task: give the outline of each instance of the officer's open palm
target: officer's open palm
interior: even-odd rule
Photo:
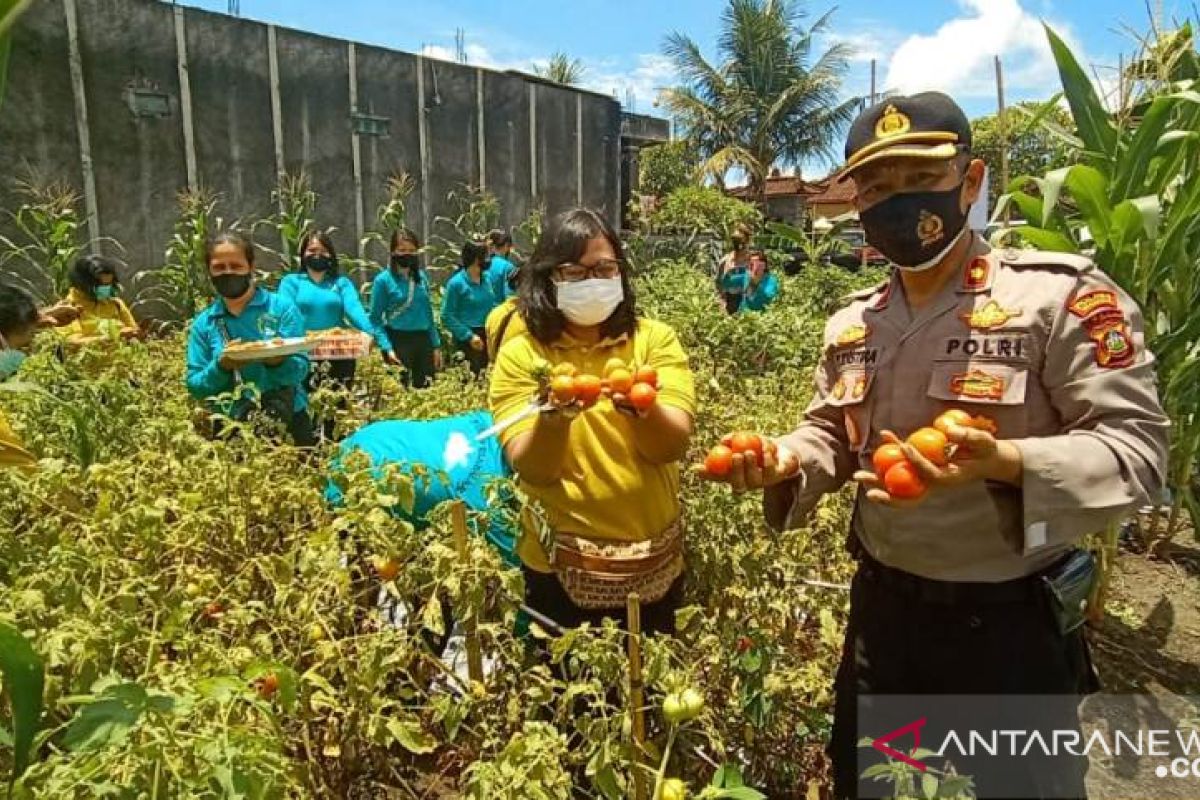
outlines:
[[[890,431],[881,431],[883,442],[899,444],[929,492],[982,480],[1002,480],[1016,483],[1020,472],[1020,454],[1010,443],[1000,441],[987,431],[959,426],[947,428],[947,436],[954,448],[949,462],[944,466],[939,467],[927,459],[915,448],[907,444]],[[911,507],[920,504],[921,498],[907,500],[894,497],[885,490],[882,479],[873,472],[857,471],[853,479],[866,487],[868,500],[895,507]]]
[[[721,476],[711,475],[702,464],[694,466],[693,471],[703,479],[714,482],[729,484],[735,493],[764,489],[776,485],[796,476],[801,469],[798,454],[776,441],[775,448],[764,448],[762,466],[758,464],[756,459],[739,454],[734,454],[731,459],[731,466],[728,474]]]

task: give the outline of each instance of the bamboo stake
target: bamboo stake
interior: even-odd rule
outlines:
[[[1100,624],[1104,618],[1111,577],[1114,570],[1117,554],[1120,523],[1110,523],[1103,532],[1100,545],[1097,583],[1089,602],[1087,617],[1089,623],[1096,625]]]
[[[640,767],[641,756],[644,751],[645,737],[645,722],[643,704],[644,700],[641,643],[640,599],[638,593],[630,593],[627,598],[629,681],[629,702],[631,717],[631,728],[634,747],[633,800],[645,800],[645,778]]]
[[[483,678],[482,660],[477,627],[477,619],[472,615],[464,621],[465,631],[465,641],[468,660],[468,674],[471,682],[482,682]],[[458,553],[465,566],[469,559],[467,522],[465,507],[462,501],[456,501],[452,507],[451,513],[454,536]]]
[[[1010,156],[1009,149],[1010,145],[1006,115],[1006,107],[1003,77],[1002,63],[999,56],[994,56],[998,106],[997,119],[1001,142],[1000,185],[1001,192],[1007,192],[1010,179]],[[1008,226],[1010,218],[1010,204],[1005,206],[1004,225]]]

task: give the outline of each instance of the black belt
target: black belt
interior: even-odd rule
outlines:
[[[985,582],[957,582],[933,580],[919,576],[885,565],[864,552],[860,556],[859,578],[875,585],[916,600],[932,604],[1001,604],[1025,602],[1032,599],[1037,600],[1044,597],[1044,586],[1041,577],[1057,568],[1058,564],[1030,575],[1007,581],[993,583]]]

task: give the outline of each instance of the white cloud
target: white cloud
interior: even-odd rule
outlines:
[[[958,0],[963,14],[944,23],[931,35],[911,35],[893,52],[884,86],[906,93],[935,89],[944,91],[959,98],[995,96],[994,56],[1001,56],[1006,89],[1016,94],[1048,97],[1058,90],[1057,70],[1040,20],[1021,6],[1020,0]],[[1077,46],[1063,25],[1051,24],[1073,47]]]
[[[584,60],[585,72],[583,78],[583,86],[594,91],[616,96],[624,104],[628,95],[632,95],[638,113],[653,113],[653,106],[660,89],[673,85],[676,81],[676,72],[670,59],[660,54],[647,53],[638,55],[630,67],[609,61],[592,64]]]

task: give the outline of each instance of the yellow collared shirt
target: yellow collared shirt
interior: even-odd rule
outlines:
[[[543,505],[552,529],[600,540],[633,542],[649,540],[675,522],[680,513],[680,480],[678,464],[650,464],[636,451],[632,421],[603,398],[598,405],[579,415],[571,424],[561,482],[548,486],[533,486],[521,481],[522,490]],[[660,386],[658,402],[694,415],[696,403],[693,377],[685,354],[673,329],[659,321],[641,320],[634,336],[587,345],[567,336],[547,347],[529,335],[506,339],[493,368],[488,400],[495,420],[502,421],[524,410],[537,393],[538,386],[532,372],[543,359],[551,364],[571,363],[581,372],[600,376],[607,361],[616,357],[637,366],[648,365],[656,369]],[[545,572],[551,568],[533,530],[527,524],[517,549],[522,560],[533,569]],[[501,436],[503,446],[533,429],[537,421],[531,417],[507,429]]]
[[[138,325],[129,309],[122,299],[116,298],[108,300],[96,301],[76,289],[71,288],[66,301],[81,308],[79,319],[62,329],[62,333],[69,339],[89,338],[101,334],[107,321],[117,323],[123,329],[137,329]]]
[[[36,466],[37,460],[32,454],[25,450],[20,440],[12,430],[3,414],[0,412],[0,469],[11,467],[31,467]]]

